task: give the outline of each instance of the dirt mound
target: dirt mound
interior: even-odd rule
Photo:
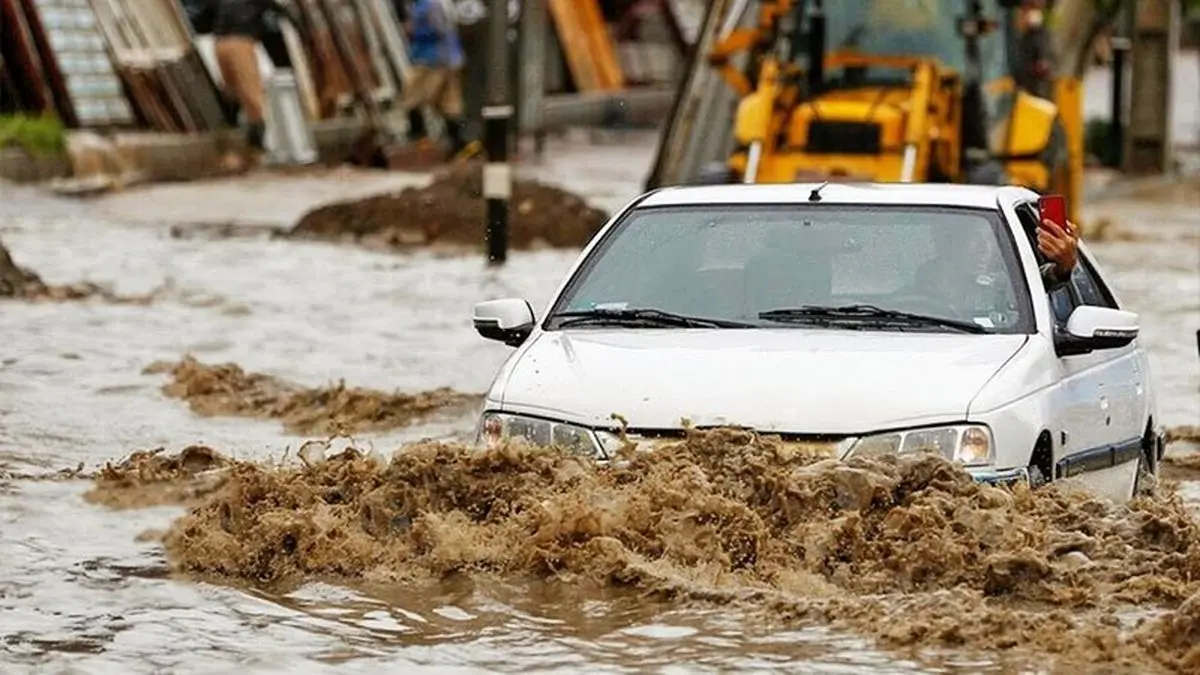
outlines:
[[[17,266],[7,248],[0,241],[0,298],[8,298],[29,301],[63,302],[81,300],[98,297],[110,302],[125,304],[149,304],[153,299],[153,294],[144,296],[120,296],[93,283],[82,283],[62,285],[48,285],[33,271]]]
[[[375,245],[399,248],[432,244],[445,244],[478,247],[485,241],[486,203],[482,195],[482,165],[475,163],[457,165],[438,176],[425,188],[409,188],[397,193],[322,206],[304,215],[287,237],[359,241]],[[589,206],[579,197],[560,189],[529,180],[516,179],[510,204],[508,231],[510,247],[526,250],[540,246],[582,248],[607,220],[608,214]]]
[[[187,447],[176,455],[163,456],[164,448],[148,451],[136,451],[117,465],[107,464],[95,478],[95,486],[84,495],[88,501],[114,508],[136,508],[172,504],[192,504],[205,497],[224,485],[227,474],[225,470],[232,463],[209,447],[196,445]]]
[[[173,565],[185,573],[258,582],[291,582],[316,578],[349,581],[408,581],[462,574],[542,578],[635,588],[681,600],[740,602],[795,622],[828,621],[878,637],[887,645],[936,645],[991,649],[1023,648],[1056,655],[1059,660],[1094,661],[1133,667],[1135,672],[1182,668],[1195,661],[1196,597],[1200,590],[1200,526],[1175,495],[1117,507],[1062,487],[1003,489],[976,484],[960,469],[934,456],[836,461],[743,431],[705,431],[605,466],[559,452],[511,446],[485,451],[443,444],[409,445],[388,462],[350,450],[296,469],[234,464],[224,487],[173,525],[164,542]],[[1136,625],[1122,622],[1130,609],[1161,613]]]
[[[178,363],[155,363],[145,369],[146,374],[169,373],[173,380],[162,388],[166,395],[187,401],[193,411],[203,416],[235,416],[279,419],[291,433],[326,435],[388,430],[408,426],[440,412],[462,412],[479,401],[480,397],[443,388],[412,394],[382,392],[368,389],[347,387],[343,381],[328,387],[309,389],[300,387],[263,374],[245,372],[235,364],[207,365],[188,356]]]

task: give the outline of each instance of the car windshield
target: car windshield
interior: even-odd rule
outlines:
[[[966,57],[964,38],[957,32],[957,21],[967,10],[967,0],[840,0],[825,3],[827,44],[831,49],[852,51],[873,56],[903,56],[926,55],[937,58],[943,65],[960,73],[964,72]],[[1007,74],[1007,53],[1003,30],[997,30],[979,39],[982,80],[988,83]],[[875,66],[867,76],[872,79],[907,80],[907,71]],[[1002,20],[1003,13],[995,0],[982,0],[982,15],[993,20]]]
[[[679,207],[645,207],[632,210],[605,236],[580,267],[547,317],[546,329],[606,326],[730,329],[750,327],[822,327],[839,329],[955,331],[1003,333],[1031,332],[1032,310],[1010,234],[995,211],[931,206],[765,205],[723,204]]]

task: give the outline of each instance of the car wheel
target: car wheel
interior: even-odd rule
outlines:
[[[1043,472],[1040,466],[1035,463],[1030,465],[1028,468],[1029,478],[1029,484],[1031,488],[1036,489],[1045,485],[1048,481]]]
[[[1152,465],[1147,455],[1144,452],[1139,455],[1137,473],[1135,480],[1132,497],[1134,498],[1154,496],[1158,481]]]
[[[966,172],[965,179],[966,184],[981,185],[1009,185],[1009,178],[1003,164],[994,160],[989,161],[972,167]]]
[[[722,162],[712,162],[705,165],[701,170],[694,183],[697,185],[715,185],[728,184],[734,182],[731,170]]]

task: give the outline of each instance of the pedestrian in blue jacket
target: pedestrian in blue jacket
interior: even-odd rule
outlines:
[[[400,106],[410,117],[409,139],[415,142],[426,140],[424,125],[411,123],[420,116],[412,113],[427,104],[432,107],[444,118],[447,135],[451,143],[450,156],[457,155],[466,145],[463,136],[463,99],[461,77],[463,62],[463,51],[455,23],[440,0],[414,0],[407,14],[406,27],[410,43],[410,55],[413,65],[411,78],[404,86]]]

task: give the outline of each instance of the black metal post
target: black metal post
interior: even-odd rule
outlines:
[[[490,0],[488,16],[488,62],[486,103],[482,111],[484,120],[484,143],[487,160],[483,170],[483,193],[487,206],[487,245],[489,265],[501,265],[506,261],[508,244],[508,203],[512,187],[512,178],[508,155],[509,125],[513,112],[510,97],[508,22],[508,0]]]
[[[1131,46],[1129,38],[1124,37],[1114,37],[1110,40],[1112,63],[1112,82],[1110,106],[1111,134],[1111,141],[1113,145],[1113,153],[1112,157],[1115,167],[1123,166],[1125,118],[1124,110],[1125,92],[1125,80],[1126,58]]]

